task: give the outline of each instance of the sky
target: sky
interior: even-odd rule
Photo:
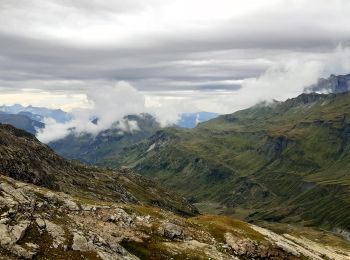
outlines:
[[[221,113],[228,113],[251,106],[260,101],[271,99],[283,100],[301,93],[304,87],[316,82],[319,77],[326,77],[331,74],[350,74],[350,1],[345,0],[198,0],[47,0],[0,0],[0,103],[7,104],[17,103],[51,107],[72,111],[91,108],[100,97],[95,97],[100,93],[107,93],[106,102],[120,103],[120,111],[127,101],[134,102],[135,97],[128,94],[142,95],[134,111],[145,110],[155,113],[163,123],[174,121],[180,112],[207,111]],[[107,104],[105,109],[116,108]]]

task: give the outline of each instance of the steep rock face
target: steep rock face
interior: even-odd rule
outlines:
[[[261,219],[288,222],[298,222],[316,225],[330,230],[337,228],[346,231],[350,230],[350,204],[348,199],[350,192],[350,176],[347,171],[350,159],[349,133],[350,121],[350,93],[334,94],[320,94],[313,93],[301,95],[283,102],[266,103],[203,123],[195,129],[185,130],[171,128],[165,129],[143,142],[123,151],[118,160],[114,160],[115,166],[128,165],[140,173],[155,179],[187,196],[206,212],[218,212],[246,218],[253,221]]]
[[[332,75],[328,78],[327,79],[323,79],[323,78],[319,79],[317,83],[306,88],[305,87],[305,91],[310,92],[315,92],[336,93],[341,93],[345,92],[350,91],[350,74],[346,74],[348,75]]]
[[[196,209],[192,206],[183,198],[161,187],[154,182],[149,180],[126,169],[122,169],[118,171],[112,171],[95,167],[89,167],[80,164],[69,162],[57,155],[47,146],[41,143],[31,134],[8,125],[0,125],[0,174],[9,176],[15,179],[31,183],[59,191],[62,191],[70,194],[99,200],[120,202],[153,204],[187,215],[196,214]]]
[[[74,197],[63,193],[53,192],[44,188],[16,181],[8,177],[0,176],[0,259],[104,259],[108,260],[123,259],[133,260],[138,259],[253,259],[322,259],[326,257],[333,259],[342,259],[350,257],[350,252],[344,248],[344,242],[338,238],[332,237],[339,245],[335,247],[330,245],[325,247],[319,239],[315,242],[304,237],[300,238],[289,234],[279,235],[267,229],[222,216],[200,216],[186,219],[167,211],[157,208],[127,204],[106,203]],[[316,237],[324,237],[330,234],[323,234]]]

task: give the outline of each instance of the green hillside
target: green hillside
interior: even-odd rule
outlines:
[[[229,214],[252,220],[262,220],[286,222],[297,222],[329,229],[350,229],[350,116],[350,93],[325,95],[312,93],[304,94],[284,102],[262,103],[251,108],[217,118],[201,124],[196,129],[188,130],[171,128],[165,129],[143,142],[126,149],[117,157],[111,157],[106,164],[110,166],[127,166],[132,167],[142,174],[159,180],[164,184],[187,196],[201,209],[206,212]]]

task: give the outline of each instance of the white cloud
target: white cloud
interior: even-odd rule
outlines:
[[[113,87],[106,86],[93,89],[86,94],[85,106],[90,106],[90,108],[75,109],[71,110],[75,119],[65,124],[61,124],[48,120],[44,123],[48,126],[37,136],[41,141],[48,142],[66,136],[73,127],[76,134],[84,132],[95,134],[112,126],[115,122],[120,121],[118,127],[124,131],[138,131],[137,121],[124,121],[123,117],[130,114],[149,113],[153,114],[163,127],[179,121],[181,113],[205,111],[224,113],[231,113],[238,110],[247,108],[259,102],[275,99],[283,101],[288,98],[294,97],[303,92],[304,87],[315,83],[319,77],[328,75],[335,70],[345,72],[350,70],[350,49],[339,46],[334,51],[319,55],[313,55],[301,53],[294,53],[281,57],[257,78],[244,79],[241,83],[241,89],[234,91],[172,91],[140,92],[127,82],[121,81]],[[91,120],[97,116],[99,124],[93,124]]]
[[[334,50],[328,53],[324,53],[320,55],[313,55],[301,53],[293,53],[286,56],[282,56],[280,61],[274,64],[263,73],[259,78],[247,79],[242,83],[242,87],[235,95],[233,101],[226,101],[233,106],[230,106],[235,110],[246,108],[255,104],[261,101],[268,101],[274,99],[283,101],[288,98],[294,97],[302,93],[305,87],[315,83],[321,77],[328,77],[330,73],[350,73],[350,48],[344,48],[340,45]]]
[[[137,114],[145,112],[145,97],[128,83],[122,81],[117,83],[114,87],[102,87],[92,90],[87,93],[87,98],[90,108],[75,109],[71,111],[73,118],[71,121],[63,124],[48,119],[45,121],[46,127],[37,134],[38,139],[45,143],[62,138],[69,134],[72,130],[76,135],[84,132],[94,134],[96,134],[103,130],[110,128],[115,123],[119,121],[119,128],[126,131],[135,131],[138,129],[137,122],[133,121],[126,122],[123,119],[124,115]],[[96,124],[91,121],[96,118],[98,119]]]
[[[80,109],[75,108],[71,111],[75,119],[65,124],[59,124],[50,120],[46,121],[47,127],[37,137],[44,142],[47,142],[61,138],[68,134],[71,128],[75,128],[75,133],[87,132],[95,134],[110,127],[117,121],[121,122],[119,126],[123,131],[138,131],[137,123],[132,121],[126,122],[122,120],[125,115],[136,114],[147,112],[153,114],[163,127],[178,121],[182,113],[191,112],[207,111],[221,113],[229,113],[249,107],[261,101],[276,99],[281,101],[298,95],[303,92],[304,87],[313,84],[320,76],[327,76],[336,71],[345,73],[350,71],[350,48],[339,46],[332,51],[320,54],[298,53],[292,53],[275,57],[275,62],[271,63],[267,70],[258,77],[246,79],[239,81],[232,81],[234,85],[241,82],[241,89],[233,91],[215,91],[211,90],[203,91],[194,90],[188,91],[165,91],[141,92],[134,88],[130,83],[122,81],[118,83],[113,87],[108,86],[96,87],[87,92],[85,101],[80,100],[84,108]],[[93,117],[100,118],[97,125],[90,122]]]
[[[331,51],[318,54],[314,54],[293,52],[286,55],[282,55],[275,57],[275,61],[269,66],[267,70],[258,77],[245,79],[241,83],[241,89],[234,91],[176,91],[163,93],[159,92],[146,98],[146,102],[151,107],[158,107],[160,111],[159,115],[163,122],[167,122],[166,117],[173,122],[178,118],[179,113],[190,112],[207,111],[221,113],[231,113],[235,111],[247,108],[254,105],[259,102],[275,99],[282,101],[288,98],[294,97],[302,93],[305,87],[315,83],[321,77],[327,77],[332,73],[350,73],[350,48],[340,46]]]

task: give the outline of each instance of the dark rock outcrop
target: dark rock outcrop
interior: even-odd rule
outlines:
[[[308,87],[304,88],[306,92],[315,92],[334,93],[341,93],[346,92],[350,90],[350,74],[344,75],[337,75],[337,76],[332,74],[329,78],[325,79],[323,78],[319,79],[317,83]]]

